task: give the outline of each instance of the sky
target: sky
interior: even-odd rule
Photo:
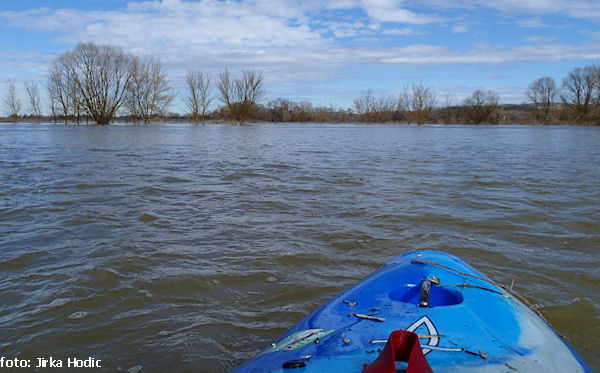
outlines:
[[[497,92],[502,103],[524,103],[527,86],[535,79],[548,75],[558,82],[572,69],[600,62],[600,5],[597,0],[359,0],[267,0],[263,1],[171,0],[134,1],[130,0],[0,0],[0,95],[4,95],[6,79],[45,83],[49,66],[59,55],[86,41],[119,46],[137,55],[153,55],[159,57],[169,73],[170,84],[178,93],[172,110],[183,112],[184,78],[188,70],[206,71],[214,80],[225,67],[234,74],[246,68],[264,73],[265,103],[277,97],[345,108],[351,107],[353,99],[370,89],[376,95],[392,95],[414,84],[422,84],[433,88],[440,106],[449,101],[458,105],[476,89],[492,89]]]

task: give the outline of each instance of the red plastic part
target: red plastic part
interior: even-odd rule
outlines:
[[[396,373],[396,368],[395,361],[399,361],[408,362],[407,373],[433,373],[422,351],[418,337],[415,333],[403,330],[398,330],[391,333],[385,346],[378,358],[363,369],[362,373]]]

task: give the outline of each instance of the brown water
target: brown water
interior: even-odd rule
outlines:
[[[34,360],[39,357],[101,359],[105,371],[226,371],[247,360],[325,300],[364,277],[397,254],[413,249],[437,249],[457,254],[500,283],[513,283],[596,370],[600,365],[600,127],[545,127],[361,125],[224,125],[85,126],[0,124],[0,356]]]

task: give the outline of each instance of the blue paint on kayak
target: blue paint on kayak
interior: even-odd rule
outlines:
[[[334,297],[292,328],[256,357],[237,368],[234,372],[360,372],[364,365],[375,360],[391,332],[398,329],[410,330],[420,335],[420,341],[427,360],[434,372],[592,372],[586,364],[557,333],[535,313],[514,297],[460,259],[450,254],[433,251],[414,251],[396,257],[361,282]],[[420,307],[421,285],[427,279],[440,282],[431,286],[428,308]]]

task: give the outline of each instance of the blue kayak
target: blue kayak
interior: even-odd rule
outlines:
[[[458,258],[450,254],[433,251],[413,251],[396,257],[364,280],[334,297],[292,328],[253,359],[238,367],[234,372],[361,372],[365,366],[376,360],[385,346],[391,333],[398,330],[412,332],[417,336],[423,354],[432,371],[440,372],[593,372],[571,348],[543,319],[508,292]],[[406,363],[398,362],[395,369],[406,369]]]

